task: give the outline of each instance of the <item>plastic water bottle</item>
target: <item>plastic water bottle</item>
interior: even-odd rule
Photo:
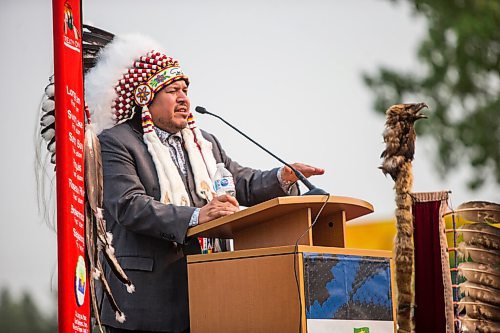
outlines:
[[[214,188],[218,197],[225,194],[230,195],[234,197],[235,195],[235,188],[234,181],[232,175],[229,170],[225,169],[224,163],[218,163],[216,172],[214,176]]]

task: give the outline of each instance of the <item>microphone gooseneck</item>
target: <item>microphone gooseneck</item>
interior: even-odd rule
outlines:
[[[231,124],[221,117],[216,114],[209,112],[205,108],[200,106],[196,106],[195,111],[201,114],[207,114],[217,118],[246,138],[263,150],[276,159],[291,169],[299,180],[310,190],[302,195],[327,195],[327,192],[314,186],[304,175],[288,163],[283,160],[274,154],[251,138],[240,130]]]

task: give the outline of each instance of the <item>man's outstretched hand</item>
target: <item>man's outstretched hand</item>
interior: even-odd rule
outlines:
[[[198,223],[201,224],[208,222],[217,218],[233,214],[239,210],[239,204],[237,200],[233,197],[229,195],[222,195],[220,196],[214,196],[213,200],[201,208],[199,214]]]
[[[290,165],[300,172],[307,178],[308,178],[314,175],[320,175],[324,174],[325,170],[324,169],[311,166],[301,163],[294,163]],[[285,166],[284,167],[281,176],[284,181],[296,182],[298,179],[294,173],[289,167]]]

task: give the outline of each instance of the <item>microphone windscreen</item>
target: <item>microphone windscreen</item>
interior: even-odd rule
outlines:
[[[207,111],[204,107],[200,106],[196,106],[195,109],[196,112],[203,114],[207,113]]]

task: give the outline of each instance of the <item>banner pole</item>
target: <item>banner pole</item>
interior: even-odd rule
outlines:
[[[56,170],[58,266],[58,332],[88,333],[91,331],[87,264],[85,259],[84,176],[83,144],[84,140],[84,111],[81,12],[81,5],[80,0],[53,0],[54,75],[56,112]]]

